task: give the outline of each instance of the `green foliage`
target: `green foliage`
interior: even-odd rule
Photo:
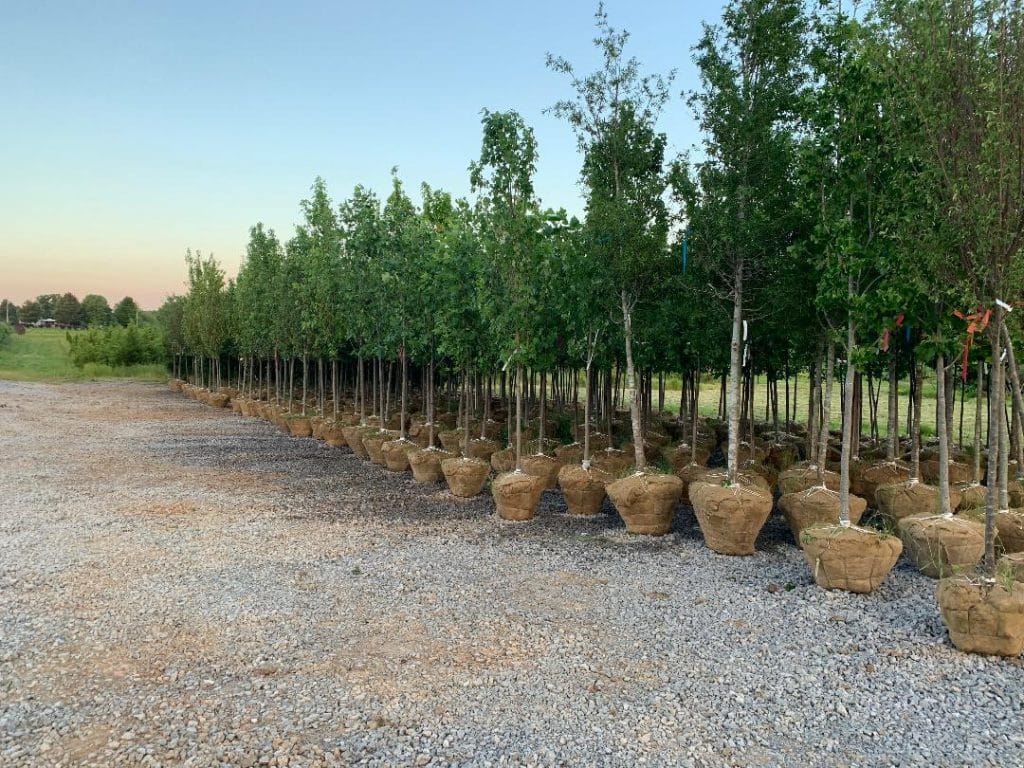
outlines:
[[[131,323],[138,323],[140,310],[135,300],[130,297],[126,296],[113,309],[113,320],[123,327],[127,327]]]
[[[153,327],[141,328],[132,323],[125,327],[115,326],[104,328],[94,328],[78,333],[68,332],[66,336],[71,360],[79,369],[90,363],[115,367],[154,364],[162,364],[166,360],[163,338],[159,331]]]
[[[8,299],[3,299],[0,303],[0,322],[4,322],[12,325],[19,322],[19,308]]]
[[[84,317],[81,304],[75,295],[71,293],[65,293],[57,300],[55,304],[53,317],[59,325],[78,326],[82,324]]]
[[[205,258],[197,251],[194,256],[190,250],[185,254],[189,273],[189,290],[183,310],[183,335],[186,347],[193,352],[207,358],[217,358],[222,352],[228,337],[228,323],[229,319],[223,270],[212,256]]]
[[[113,320],[113,313],[106,298],[100,295],[93,294],[89,294],[82,299],[81,306],[84,323],[87,327],[105,326],[110,324]]]
[[[0,346],[7,344],[13,334],[13,330],[11,326],[4,322],[0,322]]]

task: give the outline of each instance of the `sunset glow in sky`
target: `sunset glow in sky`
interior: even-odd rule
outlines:
[[[0,22],[0,168],[0,297],[20,303],[41,293],[104,294],[112,303],[129,294],[148,310],[184,288],[186,247],[214,253],[231,277],[236,273],[251,225],[262,220],[287,240],[314,177],[322,175],[337,203],[359,182],[386,194],[391,166],[396,166],[408,189],[415,192],[423,180],[461,196],[469,193],[467,166],[480,150],[480,109],[517,109],[536,130],[540,154],[536,188],[546,205],[581,211],[577,180],[580,162],[570,128],[542,110],[571,93],[567,81],[545,68],[545,52],[564,55],[586,73],[596,66],[593,19],[596,2],[443,2],[145,3],[110,0],[103,2],[31,2],[8,4]],[[649,71],[679,70],[675,92],[697,86],[691,48],[701,33],[701,20],[717,22],[721,2],[634,2],[611,0],[606,5],[613,25],[632,32],[631,50]],[[699,139],[692,113],[678,94],[662,121],[673,151],[687,150]]]

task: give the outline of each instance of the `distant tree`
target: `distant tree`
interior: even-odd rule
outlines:
[[[41,294],[34,299],[39,308],[39,318],[54,318],[56,303],[60,298],[60,294]]]
[[[106,298],[100,295],[90,294],[83,298],[81,304],[84,322],[88,326],[103,326],[110,325],[112,321],[112,311]]]
[[[33,324],[43,316],[39,302],[36,300],[27,300],[18,311],[19,321],[25,324]]]
[[[8,299],[3,299],[0,303],[0,322],[8,323],[12,325],[19,322],[19,308],[12,302]]]
[[[53,317],[59,325],[76,326],[81,325],[83,320],[83,312],[82,305],[74,294],[69,292],[62,295],[55,304]]]
[[[113,318],[120,326],[126,326],[130,323],[136,322],[139,308],[136,302],[130,297],[126,296],[113,308]]]

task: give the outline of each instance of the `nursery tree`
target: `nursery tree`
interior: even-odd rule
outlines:
[[[516,468],[521,469],[521,443],[523,360],[526,346],[532,342],[530,330],[539,308],[532,299],[537,277],[538,237],[538,205],[532,181],[537,159],[536,142],[533,131],[516,112],[491,112],[485,110],[482,117],[483,137],[480,158],[470,166],[470,179],[473,190],[478,193],[485,248],[492,253],[502,285],[503,302],[499,316],[504,331],[502,357],[516,361]]]
[[[385,294],[386,310],[380,318],[385,327],[381,330],[388,334],[387,341],[392,350],[397,347],[401,378],[400,439],[407,439],[408,389],[408,359],[410,348],[417,349],[420,339],[416,333],[418,325],[416,321],[428,309],[423,303],[416,276],[418,270],[430,257],[429,235],[426,225],[406,193],[397,174],[397,169],[392,169],[392,191],[385,204],[382,214],[384,245],[381,261],[381,287]]]
[[[609,279],[621,315],[626,363],[626,385],[630,402],[635,458],[638,471],[642,471],[646,465],[633,344],[633,316],[638,303],[651,286],[648,274],[652,261],[664,256],[669,221],[664,196],[668,184],[663,161],[667,138],[656,130],[656,122],[667,100],[673,76],[642,75],[638,60],[624,56],[629,33],[612,28],[602,5],[595,14],[598,33],[595,44],[602,56],[602,67],[589,75],[579,75],[568,60],[548,54],[547,63],[551,69],[568,77],[575,93],[573,98],[557,102],[552,112],[570,122],[584,158],[582,180],[586,190],[586,249]]]
[[[378,269],[383,238],[379,200],[373,192],[360,185],[354,189],[352,196],[340,206],[339,217],[344,245],[340,276],[339,303],[345,307],[347,318],[346,328],[347,336],[357,355],[357,398],[361,425],[366,425],[366,405],[365,356],[375,354],[374,338],[377,332],[381,306],[380,273]]]
[[[990,382],[992,422],[989,434],[989,484],[985,565],[990,573],[994,567],[994,511],[1006,509],[1007,456],[1004,419],[1003,330],[1014,267],[1024,249],[1024,191],[1019,170],[1024,166],[1024,14],[1017,0],[923,0],[913,3],[887,1],[879,3],[882,17],[891,27],[888,62],[919,128],[914,137],[922,164],[920,180],[927,188],[933,210],[937,210],[956,239],[951,245],[978,305],[993,312],[986,330],[994,361]]]
[[[732,311],[728,401],[729,440],[727,453],[729,481],[733,484],[738,466],[741,370],[743,365],[744,321],[752,287],[772,282],[767,278],[771,261],[785,248],[787,232],[779,232],[779,212],[787,210],[786,201],[780,199],[780,191],[788,190],[794,150],[793,125],[799,115],[799,95],[804,85],[803,44],[805,22],[799,0],[784,0],[768,3],[758,0],[733,0],[724,11],[722,28],[707,26],[695,52],[703,88],[691,97],[705,134],[706,159],[698,169],[704,203],[714,206],[715,214],[729,224],[715,227],[719,235],[701,255],[712,263],[731,299]]]

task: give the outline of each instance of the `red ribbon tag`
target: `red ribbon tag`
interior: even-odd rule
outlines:
[[[991,313],[991,309],[979,309],[971,315],[966,315],[957,310],[952,311],[954,315],[967,323],[966,336],[963,347],[962,362],[962,381],[967,382],[969,353],[972,346],[975,333],[986,328],[989,322]]]

